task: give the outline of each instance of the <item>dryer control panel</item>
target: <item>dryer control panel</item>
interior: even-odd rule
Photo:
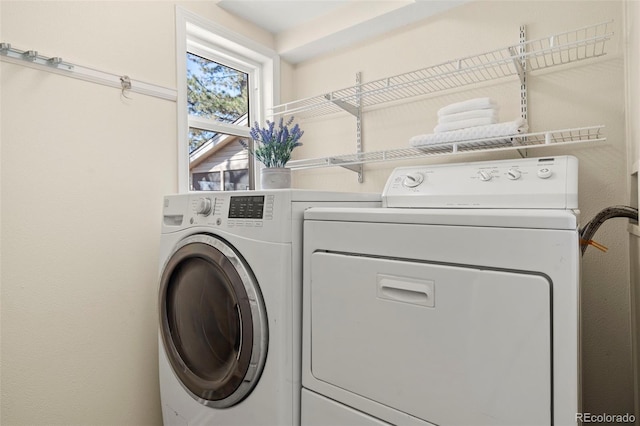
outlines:
[[[388,179],[383,194],[383,207],[428,208],[507,208],[530,209],[578,209],[578,160],[572,156],[558,156],[556,157],[526,158],[521,159],[405,167],[396,168]]]

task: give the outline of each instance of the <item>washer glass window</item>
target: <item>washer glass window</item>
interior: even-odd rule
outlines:
[[[160,324],[164,347],[175,374],[192,396],[204,404],[219,407],[227,407],[235,404],[248,395],[257,383],[265,361],[267,346],[267,324],[264,306],[257,283],[246,263],[232,247],[222,240],[206,235],[196,235],[185,239],[176,248],[165,265],[160,286]]]

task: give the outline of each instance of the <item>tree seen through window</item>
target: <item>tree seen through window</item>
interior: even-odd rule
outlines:
[[[248,74],[188,52],[187,57],[187,103],[189,115],[217,121],[223,123],[249,125],[247,118],[249,110],[248,87]],[[189,152],[192,152],[214,137],[215,133],[192,127],[189,132]]]

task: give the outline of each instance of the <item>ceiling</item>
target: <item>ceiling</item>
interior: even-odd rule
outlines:
[[[292,63],[297,63],[314,57],[385,33],[437,14],[471,0],[215,0],[218,6],[230,13],[244,19],[273,34],[276,42],[276,49],[282,58]]]

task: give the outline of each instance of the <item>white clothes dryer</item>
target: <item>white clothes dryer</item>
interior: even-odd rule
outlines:
[[[296,190],[201,192],[165,197],[161,238],[159,298],[159,375],[164,425],[296,425],[300,424],[301,358],[301,290],[302,226],[304,209],[316,206],[373,207],[380,205],[380,195],[319,192]]]
[[[302,424],[307,425],[557,425],[575,425],[579,406],[579,279],[580,259],[577,202],[577,160],[572,156],[399,168],[391,174],[383,194],[383,209],[316,208],[306,211],[304,229]]]

